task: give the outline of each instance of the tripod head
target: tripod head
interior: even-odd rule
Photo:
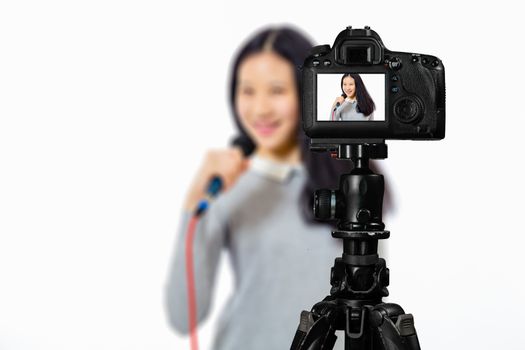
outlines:
[[[387,145],[382,141],[374,143],[330,144],[317,143],[313,140],[312,149],[319,151],[329,151],[333,157],[342,160],[351,160],[355,166],[350,173],[341,175],[340,180],[340,185],[338,190],[325,189],[317,190],[314,195],[314,216],[321,221],[338,220],[337,226],[339,230],[334,232],[334,237],[343,238],[347,236],[368,235],[378,238],[388,238],[388,231],[383,231],[385,226],[382,220],[382,210],[384,191],[384,180],[381,175],[373,173],[369,166],[369,159],[387,159]],[[353,233],[345,233],[349,230]]]

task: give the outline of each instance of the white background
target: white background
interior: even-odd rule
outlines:
[[[317,74],[317,120],[331,121],[331,108],[337,96],[341,96],[341,78],[344,74]],[[385,74],[365,74],[361,73],[360,75],[367,90],[375,104],[373,120],[378,121],[385,121],[385,108],[384,104],[385,96]]]
[[[422,349],[523,349],[525,303],[523,205],[523,130],[525,126],[523,107],[523,10],[517,1],[394,2],[366,1],[324,3],[299,1],[233,2],[207,1],[201,2],[97,0],[87,1],[47,1],[3,0],[0,9],[0,350],[45,349],[189,349],[189,341],[171,332],[165,320],[162,297],[164,281],[175,239],[182,200],[206,149],[226,146],[233,129],[226,98],[226,84],[232,51],[256,28],[269,23],[293,23],[309,32],[317,43],[329,45],[346,25],[373,27],[390,50],[436,54],[446,66],[447,92],[447,137],[441,142],[389,142],[389,158],[381,163],[393,192],[396,211],[384,219],[392,234],[389,244],[388,264],[391,270],[391,297],[414,315]],[[211,321],[201,330],[201,344],[206,348],[217,312],[228,293],[231,275],[222,265],[218,298]]]

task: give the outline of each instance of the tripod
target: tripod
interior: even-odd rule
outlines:
[[[341,174],[339,190],[319,190],[315,192],[314,214],[320,220],[338,219],[337,230],[332,231],[332,236],[343,240],[343,256],[336,259],[331,271],[331,293],[322,301],[315,304],[310,312],[305,311],[301,313],[299,325],[290,350],[332,350],[336,340],[335,330],[345,331],[345,349],[388,350],[421,350],[414,326],[413,316],[405,313],[399,305],[390,303],[382,303],[382,297],[388,297],[389,271],[384,260],[377,255],[378,240],[389,238],[389,231],[384,230],[385,226],[382,220],[382,209],[384,190],[384,176],[372,172],[369,167],[369,159],[385,159],[387,155],[387,147],[385,143],[338,145],[337,158],[353,160],[354,168],[349,174]]]

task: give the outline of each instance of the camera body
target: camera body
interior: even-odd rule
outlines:
[[[445,79],[443,62],[432,55],[390,51],[385,48],[379,35],[368,27],[361,29],[353,29],[349,26],[338,35],[332,48],[328,45],[315,46],[303,64],[302,71],[303,86],[302,97],[303,128],[314,144],[339,144],[390,139],[437,140],[445,137]]]

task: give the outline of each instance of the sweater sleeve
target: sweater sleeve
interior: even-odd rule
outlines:
[[[337,108],[335,112],[335,116],[334,120],[338,121],[342,121],[342,114],[347,105],[350,103],[349,101],[345,99],[345,101]]]
[[[330,115],[328,120],[331,121],[335,121],[336,119],[336,111],[338,110],[338,106],[337,108],[335,105],[331,107],[330,111]]]
[[[227,232],[226,225],[215,205],[212,205],[205,214],[201,216],[196,225],[193,243],[193,259],[197,312],[197,322],[201,323],[207,316],[210,306],[218,263]],[[168,319],[170,326],[180,333],[185,334],[189,333],[188,299],[187,290],[186,255],[185,248],[189,225],[193,214],[189,212],[183,212],[180,226],[165,288],[165,300]]]

